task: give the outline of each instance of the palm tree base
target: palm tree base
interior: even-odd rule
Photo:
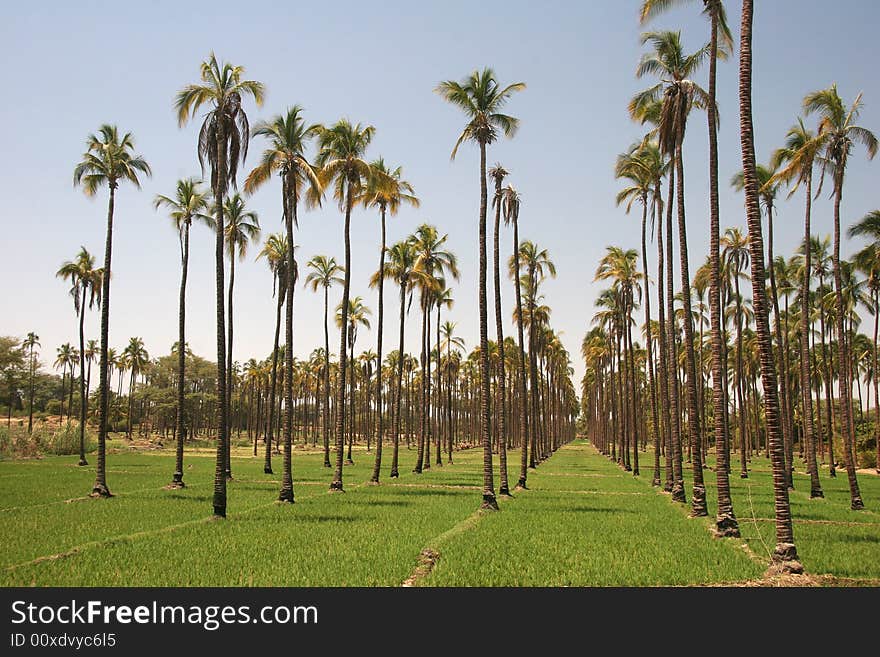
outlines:
[[[740,474],[740,478],[743,479],[748,479],[748,473],[744,472],[743,472],[741,473]]]
[[[795,545],[790,543],[778,543],[775,548],[772,557],[772,562],[766,574],[771,576],[775,575],[802,574],[804,571],[803,565],[799,562]]]
[[[680,483],[675,483],[672,488],[671,491],[673,501],[678,502],[683,504],[686,503],[686,496],[683,485]]]
[[[170,483],[164,488],[167,490],[174,490],[186,488],[186,486],[181,477],[180,477],[175,473],[174,477],[171,483]]]
[[[109,498],[113,496],[106,485],[107,484],[100,484],[96,483],[93,488],[92,492],[90,493],[90,497],[97,498]]]
[[[399,478],[399,472],[396,470],[392,470],[389,476],[391,477],[389,478]]]
[[[329,492],[334,493],[338,492],[340,493],[345,492],[343,486],[343,481],[334,481],[330,483]]]
[[[348,458],[345,461],[345,465],[354,465],[354,461],[352,459]]]
[[[738,538],[741,536],[737,521],[732,512],[720,514],[716,517],[716,522],[713,534],[717,538]]]
[[[292,489],[282,489],[279,494],[278,501],[280,503],[287,503],[292,504],[295,502],[294,497],[294,493]]]
[[[652,480],[652,484],[651,482],[652,487],[658,487],[662,484],[658,475],[655,475]]]
[[[325,461],[323,465],[323,467],[329,468],[333,466],[332,465],[329,461]]]
[[[820,489],[811,489],[810,496],[811,499],[818,498],[824,498],[824,492]]]
[[[87,466],[88,464],[87,460],[84,458],[80,458],[79,463],[78,461],[78,466]]]
[[[689,517],[704,517],[708,516],[705,488],[702,486],[694,486],[692,494],[692,509]]]
[[[367,485],[374,486],[379,486],[380,484],[379,480],[377,479],[370,479],[367,483]]]
[[[516,485],[513,491],[528,490],[525,479],[520,479],[518,483]]]
[[[213,520],[226,520],[226,511],[225,507],[220,507],[214,506]]]
[[[851,510],[864,510],[864,505],[863,501],[860,496],[856,496],[852,498],[851,505]]]
[[[483,493],[483,500],[480,507],[481,510],[490,511],[498,511],[499,507],[495,495],[491,493]]]
[[[274,474],[272,468],[270,467],[264,467],[264,474],[270,474],[268,475]]]
[[[507,497],[512,497],[512,495],[508,487],[506,485],[499,488],[499,495]]]

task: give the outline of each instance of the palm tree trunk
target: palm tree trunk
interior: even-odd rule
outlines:
[[[486,175],[486,142],[480,141],[480,196],[479,231],[479,287],[480,357],[480,431],[483,450],[483,498],[481,509],[497,510],[498,506],[494,490],[490,425],[490,374],[488,344],[487,294],[486,277],[487,264],[486,243],[487,186]]]
[[[280,326],[282,308],[285,304],[286,291],[282,294],[282,286],[278,280],[278,299],[276,305],[276,318],[273,344],[272,365],[270,389],[270,393],[268,402],[267,425],[265,441],[264,474],[273,474],[271,459],[272,442],[275,429],[275,407],[277,380],[277,372]]]
[[[323,390],[323,407],[322,412],[324,455],[324,467],[331,467],[329,455],[329,435],[330,415],[329,411],[330,401],[330,367],[329,344],[328,314],[329,310],[328,305],[328,288],[325,284],[324,289],[324,340],[325,348],[324,353]]]
[[[226,380],[225,317],[224,294],[225,290],[224,245],[224,234],[225,228],[223,204],[227,179],[226,164],[226,136],[221,125],[217,137],[217,169],[214,173],[215,186],[214,195],[217,209],[215,251],[215,268],[217,339],[217,415],[218,421],[217,450],[214,480],[213,503],[215,517],[226,517],[227,498],[225,469],[226,463],[226,452],[228,448],[228,405]]]
[[[523,322],[523,312],[521,295],[520,262],[518,231],[518,217],[514,213],[513,220],[514,241],[513,246],[515,275],[514,284],[516,302],[519,361],[520,365],[519,370],[520,416],[520,474],[516,489],[527,489],[529,419],[528,421],[528,398],[526,382],[526,370]]]
[[[183,475],[183,463],[184,443],[186,430],[185,413],[185,328],[186,288],[188,269],[190,220],[186,219],[184,225],[183,238],[181,279],[179,295],[178,355],[176,426],[176,441],[175,468],[172,481],[168,488],[175,489],[184,488]]]
[[[668,369],[669,352],[665,301],[664,246],[663,233],[663,205],[660,190],[660,179],[655,182],[655,193],[656,203],[655,207],[658,265],[657,287],[658,291],[659,345],[659,362],[660,396],[666,403],[662,404],[661,419],[662,424],[661,443],[665,452],[665,482],[663,488],[664,492],[671,492],[673,485],[673,476],[672,453],[670,446],[670,433],[671,421],[669,400],[670,400]]]
[[[675,160],[677,169],[677,182],[676,186],[678,218],[680,262],[680,271],[684,305],[684,326],[687,379],[685,388],[688,432],[693,475],[692,516],[707,516],[707,512],[701,453],[701,441],[699,433],[699,421],[696,397],[697,373],[695,361],[694,338],[688,256],[684,198],[684,175],[682,149],[684,134],[684,124],[686,117],[686,108],[682,107],[679,118]]]
[[[851,498],[851,510],[860,510],[864,508],[856,475],[853,449],[854,435],[852,428],[852,384],[849,368],[849,345],[844,329],[844,319],[846,308],[843,297],[840,261],[840,209],[843,181],[843,171],[837,171],[835,175],[834,210],[834,242],[832,255],[836,305],[835,321],[838,339],[837,355],[841,421],[841,432],[843,439],[843,452]]]
[[[293,310],[296,274],[294,228],[297,224],[297,203],[295,183],[292,173],[288,173],[287,180],[284,181],[285,192],[284,196],[285,204],[284,221],[288,246],[286,274],[287,278],[285,314],[285,339],[283,397],[284,401],[283,431],[284,449],[282,460],[282,483],[278,500],[285,503],[295,503],[295,498],[292,481],[292,448],[294,419],[293,410]]]
[[[396,379],[396,388],[394,398],[394,420],[392,463],[391,468],[390,477],[395,478],[399,476],[398,468],[399,446],[399,441],[401,422],[401,403],[403,374],[404,352],[405,308],[405,302],[406,282],[401,281],[400,286],[399,336],[398,349],[398,355]]]
[[[503,325],[500,280],[500,253],[499,242],[501,207],[501,178],[496,178],[495,195],[496,201],[495,208],[493,250],[494,278],[494,294],[496,333],[499,355],[498,390],[500,397],[499,419],[498,423],[499,441],[499,495],[510,496],[508,481],[507,462],[507,424],[506,383]]]
[[[417,462],[413,472],[417,474],[421,474],[423,469],[424,461],[425,439],[425,414],[426,400],[425,361],[426,359],[425,350],[427,314],[426,307],[426,302],[423,297],[421,302],[422,316],[421,332],[420,355],[420,366],[421,372],[419,390],[419,430],[417,446]]]
[[[233,325],[234,321],[233,310],[233,297],[235,274],[235,254],[230,254],[230,273],[228,289],[228,295],[227,326],[228,334],[226,347],[227,351],[226,360],[227,393],[228,397],[227,406],[227,423],[229,434],[228,440],[229,444],[226,451],[225,475],[228,479],[232,479],[231,466],[231,442],[232,424],[231,403],[233,392]]]
[[[803,435],[807,453],[807,464],[811,483],[810,498],[824,497],[818,475],[815,440],[816,432],[814,428],[809,364],[810,306],[810,286],[812,249],[810,248],[811,228],[812,174],[810,169],[807,174],[806,185],[806,208],[804,224],[804,271],[801,283],[800,352],[800,379],[803,410],[802,417]]]
[[[659,422],[656,393],[656,385],[653,362],[653,347],[650,302],[650,288],[648,280],[648,266],[646,240],[648,195],[644,193],[642,197],[643,211],[641,230],[642,262],[643,266],[645,294],[646,339],[647,359],[646,367],[648,371],[652,419],[654,431],[654,468],[652,482],[652,486],[660,486]]]
[[[102,283],[100,362],[100,384],[98,418],[99,427],[97,456],[96,461],[96,477],[91,496],[96,497],[110,497],[111,494],[106,481],[106,455],[107,421],[109,393],[108,368],[108,348],[112,238],[116,182],[110,183],[105,246],[105,254]],[[31,414],[33,405],[33,361],[32,359],[31,386]],[[29,418],[29,432],[32,423]]]
[[[788,490],[786,483],[784,449],[780,434],[778,392],[770,331],[765,282],[763,241],[755,166],[754,138],[751,101],[753,0],[743,0],[740,53],[739,84],[740,116],[740,129],[744,184],[751,256],[751,272],[756,331],[760,355],[760,372],[764,393],[765,420],[772,466],[776,523],[776,545],[773,558],[783,572],[802,572],[803,568],[798,561],[794,540]]]
[[[673,225],[672,220],[674,180],[678,172],[673,168],[669,174],[669,188],[667,196],[668,200],[666,217],[667,251],[666,289],[669,302],[667,325],[667,365],[668,387],[670,398],[670,441],[673,479],[671,492],[673,500],[677,502],[686,503],[682,467],[682,450],[680,430],[680,403],[678,391],[677,360],[677,351],[675,333],[676,328],[674,307],[673,262]]]
[[[336,446],[337,450],[335,468],[333,479],[330,485],[330,491],[343,491],[343,454],[345,447],[346,385],[347,359],[348,306],[350,297],[351,257],[350,224],[352,204],[353,203],[351,185],[347,185],[346,194],[344,233],[345,255],[345,266],[343,292],[340,312],[341,318],[339,360],[339,370],[336,405]]]
[[[80,466],[88,465],[85,455],[85,435],[87,402],[85,368],[84,320],[86,308],[85,297],[86,291],[83,287],[82,292],[80,311],[79,324],[80,360],[80,425],[79,429],[80,437],[80,456],[78,464]],[[9,405],[10,417],[13,402],[13,398],[10,390]]]
[[[382,400],[382,371],[384,312],[384,286],[386,239],[386,207],[382,204],[381,211],[381,241],[378,283],[379,288],[378,295],[377,362],[376,385],[376,450],[373,470],[370,481],[377,484],[379,483],[382,454],[382,448],[384,433],[384,426]]]

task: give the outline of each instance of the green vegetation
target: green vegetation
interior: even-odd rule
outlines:
[[[632,478],[582,441],[564,447],[529,476],[529,489],[500,500],[501,513],[475,512],[474,495],[482,486],[482,453],[478,448],[455,453],[455,464],[432,468],[419,477],[405,469],[398,480],[378,486],[366,485],[372,470],[372,455],[356,448],[346,494],[327,494],[322,450],[295,449],[293,460],[295,506],[273,503],[280,476],[263,474],[263,459],[234,450],[228,522],[212,522],[206,503],[212,495],[213,450],[194,450],[187,456],[186,489],[165,490],[174,449],[126,452],[126,440],[109,440],[108,474],[116,481],[113,499],[104,502],[83,496],[84,485],[95,475],[91,467],[79,467],[69,458],[0,462],[0,543],[4,585],[229,585],[399,586],[416,571],[423,549],[435,551],[433,569],[416,577],[416,585],[676,585],[741,582],[760,579],[768,559],[760,537],[772,550],[774,525],[769,462],[755,458],[749,479],[730,482],[744,539],[714,540],[710,518],[693,518],[643,478]],[[825,500],[808,500],[809,477],[798,471],[791,502],[800,553],[809,574],[880,581],[880,564],[875,557],[880,534],[880,516],[869,511],[852,517],[845,477],[828,481]],[[868,507],[880,502],[880,478],[865,476],[861,487]],[[714,475],[709,469],[705,475],[712,513]]]

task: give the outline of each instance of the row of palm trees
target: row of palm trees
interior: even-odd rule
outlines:
[[[857,339],[846,320],[855,311],[851,299],[855,285],[846,286],[840,252],[840,209],[847,166],[856,146],[863,146],[871,159],[877,152],[877,137],[857,123],[862,96],[847,107],[834,85],[804,97],[803,114],[765,168],[756,164],[751,103],[753,1],[743,1],[739,51],[740,136],[743,168],[732,183],[745,194],[748,236],[735,228],[720,234],[716,89],[717,62],[730,56],[734,46],[722,0],[703,0],[703,12],[710,22],[710,41],[694,53],[685,53],[678,31],[655,31],[642,34],[642,43],[650,47],[637,66],[636,77],[657,77],[660,81],[634,97],[628,108],[633,119],[651,129],[617,159],[616,175],[628,184],[617,196],[628,212],[637,203],[642,209],[641,272],[636,251],[610,247],[597,270],[597,278],[613,283],[599,298],[598,327],[588,334],[582,349],[588,365],[583,400],[593,427],[604,432],[613,427],[601,446],[627,466],[632,446],[632,471],[638,475],[639,430],[654,434],[654,485],[660,485],[660,457],[666,456],[666,486],[675,500],[684,503],[683,453],[688,452],[693,470],[692,515],[708,515],[702,467],[709,433],[716,448],[717,502],[716,530],[721,537],[740,535],[730,495],[731,416],[738,418],[742,472],[747,477],[745,433],[748,381],[751,376],[753,409],[761,405],[766,449],[773,466],[777,538],[774,562],[784,571],[799,572],[788,497],[792,482],[795,417],[800,417],[799,435],[811,480],[811,496],[822,496],[816,461],[816,432],[811,394],[817,381],[825,380],[827,443],[831,450],[831,385],[836,379],[840,399],[838,421],[853,510],[864,508],[856,476],[852,387],[857,378],[851,351]],[[703,269],[690,277],[687,244],[683,142],[692,109],[706,109],[709,141],[709,255]],[[782,186],[806,192],[804,247],[793,266],[773,253],[773,216],[776,195]],[[810,286],[815,275],[811,202],[827,175],[833,182],[833,242],[830,271],[820,268],[820,301]],[[652,321],[646,242],[649,219],[657,239],[658,324]],[[645,353],[641,360],[631,337],[630,316],[645,291]],[[706,385],[703,333],[705,291],[708,295],[711,389]],[[640,20],[647,22],[676,3],[665,0],[643,0]],[[745,340],[748,326],[753,323],[757,360],[747,378]],[[809,349],[816,307],[820,312],[822,359]],[[680,282],[678,295],[674,287],[673,218],[677,218]],[[709,61],[708,90],[692,79],[704,62]],[[736,335],[733,364],[727,359],[731,351],[725,331],[732,321]],[[825,339],[835,337],[833,373],[824,352]],[[741,279],[752,280],[750,306],[740,288]],[[874,236],[865,219],[852,233]],[[875,278],[873,262],[862,264],[868,281]],[[768,218],[765,251],[761,209]],[[818,117],[815,131],[805,127],[810,116]],[[824,376],[810,377],[820,359]],[[701,287],[696,296],[702,306],[694,313],[694,290]],[[798,309],[787,307],[790,295],[794,295]],[[638,401],[650,398],[650,414]],[[834,283],[831,291],[824,287],[826,276]],[[826,320],[833,325],[833,335],[826,332]],[[785,313],[780,312],[779,297],[785,300]],[[820,173],[819,184],[814,186],[814,172]]]
[[[245,207],[244,196],[229,193],[246,158],[251,138],[263,138],[266,145],[257,164],[245,178],[244,193],[250,195],[277,175],[280,180],[284,231],[268,239],[260,255],[269,261],[277,303],[268,408],[275,408],[276,383],[280,379],[281,435],[284,448],[280,502],[294,502],[291,456],[294,416],[293,300],[297,279],[295,230],[301,209],[318,207],[329,193],[343,216],[344,256],[341,263],[319,255],[309,262],[308,286],[325,293],[323,392],[324,462],[329,465],[330,360],[327,290],[338,280],[343,288],[337,315],[339,342],[335,391],[335,462],[330,490],[342,492],[346,418],[346,397],[354,384],[352,359],[359,325],[367,320],[362,300],[351,297],[351,214],[357,205],[378,210],[381,223],[379,266],[370,284],[378,288],[377,363],[383,360],[384,282],[391,279],[399,284],[403,319],[403,301],[418,286],[422,323],[421,424],[425,425],[431,398],[431,316],[452,305],[445,280],[458,277],[456,258],[442,247],[446,239],[431,225],[421,225],[412,238],[387,247],[385,221],[404,205],[419,206],[412,186],[403,178],[402,170],[365,157],[376,128],[342,119],[329,126],[307,123],[299,105],[250,129],[245,99],[261,106],[265,91],[263,83],[245,78],[243,67],[219,62],[213,54],[200,66],[200,81],[184,86],[174,99],[179,126],[183,126],[205,107],[196,148],[202,171],[210,170],[209,189],[203,190],[196,178],[179,181],[174,196],[157,196],[154,205],[169,212],[180,238],[182,271],[180,288],[178,344],[185,345],[185,301],[191,224],[196,220],[214,229],[217,348],[217,449],[213,503],[215,516],[226,516],[226,481],[231,478],[230,437],[233,364],[233,291],[236,256],[244,257],[249,242],[259,237],[259,218]],[[500,136],[513,137],[519,120],[502,112],[504,105],[524,84],[499,85],[491,69],[483,69],[460,81],[442,81],[435,90],[448,102],[464,112],[467,122],[452,151],[453,160],[463,142],[475,142],[480,149],[479,268],[480,343],[479,348],[479,429],[483,451],[483,508],[497,509],[493,476],[492,398],[487,309],[486,221],[488,209],[487,174],[495,181],[495,300],[498,359],[498,436],[508,434],[507,383],[500,288],[499,229],[501,215],[514,226],[513,276],[517,282],[516,311],[520,360],[519,394],[523,400],[530,385],[529,403],[520,403],[519,434],[529,436],[531,450],[524,450],[518,486],[525,487],[527,458],[533,466],[546,456],[546,445],[558,445],[559,435],[543,441],[544,429],[536,427],[540,387],[536,350],[539,339],[539,313],[549,314],[537,291],[548,264],[529,265],[521,250],[530,245],[539,262],[542,252],[529,242],[519,243],[517,222],[520,200],[513,187],[501,188],[507,173],[500,165],[486,172],[487,147]],[[77,275],[75,301],[93,289],[101,308],[100,366],[97,472],[93,496],[111,496],[106,482],[105,449],[107,426],[109,291],[111,260],[115,190],[123,180],[139,186],[139,176],[152,175],[147,161],[135,153],[131,133],[121,134],[115,126],[105,125],[87,140],[87,151],[74,171],[74,183],[91,196],[107,185],[109,197],[104,267],[98,270],[87,261],[88,275]],[[183,447],[187,432],[184,408],[185,349],[179,349],[177,369],[176,467],[171,487],[183,487]],[[375,368],[376,463],[372,480],[378,484],[385,424],[383,368]],[[508,494],[506,439],[498,439],[502,494]],[[270,471],[271,438],[276,420],[270,412],[266,436],[266,472]],[[394,408],[395,447],[391,475],[396,476],[400,411]],[[420,440],[417,473],[429,458],[428,441]],[[525,377],[524,325],[529,328],[529,374]],[[562,391],[568,368],[559,369],[554,384]],[[284,309],[284,349],[280,349],[280,315]],[[402,353],[404,324],[401,320],[398,353]],[[397,383],[400,388],[402,358],[398,359]],[[392,393],[398,407],[401,395],[398,389]],[[81,324],[85,310],[77,304]],[[230,262],[227,286],[225,258]],[[306,156],[313,143],[315,158]],[[521,264],[528,268],[521,278]]]

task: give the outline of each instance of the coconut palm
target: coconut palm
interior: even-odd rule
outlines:
[[[460,145],[466,141],[476,142],[480,151],[479,263],[480,367],[480,429],[483,448],[483,474],[484,484],[482,508],[494,510],[498,508],[494,490],[490,428],[490,390],[486,285],[486,220],[487,206],[486,155],[487,145],[496,141],[500,131],[505,137],[512,137],[517,131],[519,120],[500,112],[513,93],[525,89],[525,84],[521,82],[502,87],[497,81],[491,68],[486,68],[481,71],[476,71],[460,82],[449,80],[440,83],[435,89],[444,99],[464,112],[468,121],[457,141],[451,155],[453,160]]]
[[[138,376],[144,371],[149,364],[150,358],[143,341],[141,337],[132,337],[124,351],[126,362],[130,373],[128,401],[127,430],[128,439],[131,440],[133,433],[132,427],[133,421],[133,395]]]
[[[331,467],[329,455],[329,422],[330,378],[328,317],[329,307],[329,288],[334,285],[344,284],[344,279],[339,276],[346,271],[337,264],[335,258],[322,255],[316,255],[305,265],[311,270],[305,279],[305,286],[311,288],[313,292],[317,292],[318,288],[323,288],[324,294],[324,356],[325,362],[323,370],[323,402],[322,406],[323,420],[324,455],[324,467]]]
[[[388,262],[383,270],[385,278],[395,282],[399,289],[399,336],[397,354],[394,363],[396,367],[392,439],[393,447],[390,477],[395,478],[399,476],[399,442],[401,423],[401,402],[404,364],[404,350],[405,316],[407,309],[407,296],[411,305],[412,290],[416,283],[423,275],[420,270],[416,270],[417,253],[410,239],[397,242],[388,249]],[[378,271],[371,278],[370,285],[374,287],[378,284]]]
[[[381,238],[379,262],[376,281],[378,288],[377,344],[376,393],[376,451],[373,470],[370,481],[375,484],[379,484],[384,434],[383,394],[382,370],[384,319],[384,293],[386,242],[386,215],[395,216],[403,203],[415,208],[419,207],[420,203],[411,184],[403,179],[401,166],[391,170],[381,157],[371,163],[370,175],[361,200],[365,207],[373,207],[379,210],[381,229]]]
[[[783,147],[775,151],[772,157],[771,168],[776,170],[773,178],[791,185],[789,198],[795,193],[800,185],[804,185],[806,202],[803,244],[811,244],[811,219],[813,188],[813,171],[821,145],[814,134],[804,126],[803,120],[799,118],[797,124],[788,131]],[[807,453],[807,461],[811,482],[810,498],[824,497],[819,480],[815,446],[817,433],[813,425],[812,401],[810,391],[809,337],[810,333],[810,280],[813,274],[812,263],[813,248],[803,249],[804,257],[800,288],[799,371],[803,410],[802,420]]]
[[[100,304],[102,270],[94,266],[94,257],[84,247],[82,247],[74,260],[65,262],[55,275],[71,283],[70,294],[73,299],[74,308],[79,317],[80,395],[80,457],[78,465],[83,466],[88,464],[85,457],[85,432],[87,405],[86,377],[84,375],[86,368],[86,348],[84,336],[84,322],[86,306],[91,310],[95,304]]]
[[[751,96],[752,90],[752,42],[753,0],[743,0],[740,46],[739,82],[740,126],[744,187],[749,235],[753,300],[757,338],[760,355],[760,375],[764,390],[764,411],[773,476],[776,528],[776,544],[773,556],[774,563],[784,572],[802,572],[803,566],[798,562],[792,527],[791,514],[785,470],[784,446],[780,435],[777,379],[773,356],[765,282],[763,241],[759,197],[759,188],[756,172]]]
[[[251,193],[268,181],[273,173],[277,173],[282,179],[282,204],[287,245],[286,281],[287,303],[285,313],[285,327],[284,398],[285,402],[284,433],[285,448],[282,484],[279,499],[285,502],[293,502],[291,451],[293,424],[293,303],[296,275],[294,228],[298,225],[298,204],[303,194],[308,205],[316,205],[320,203],[322,184],[315,169],[305,157],[305,151],[310,141],[321,129],[316,125],[307,125],[301,115],[302,107],[294,106],[284,115],[278,115],[269,121],[260,122],[255,127],[253,136],[264,136],[269,142],[269,146],[264,150],[260,164],[251,171],[245,183],[246,192]],[[266,467],[272,469],[268,461]]]
[[[503,195],[502,190],[503,179],[510,173],[505,170],[501,164],[496,164],[487,172],[494,182],[494,193],[492,202],[495,212],[493,246],[494,309],[495,310],[496,336],[499,353],[498,383],[500,402],[500,411],[498,415],[499,451],[499,495],[510,496],[508,481],[506,445],[508,439],[505,360],[500,275],[501,266],[500,261],[500,247],[499,242]]]
[[[374,126],[353,125],[345,118],[331,126],[319,128],[318,141],[319,150],[316,163],[320,169],[319,179],[323,187],[328,188],[332,185],[334,198],[344,216],[344,241],[345,247],[343,293],[341,305],[339,365],[339,383],[337,390],[336,445],[337,449],[335,469],[330,489],[336,491],[343,491],[343,461],[345,414],[345,389],[347,370],[347,332],[349,324],[347,314],[349,309],[351,258],[350,229],[352,207],[361,196],[370,177],[371,169],[364,155],[375,133]]]
[[[239,161],[243,163],[247,155],[249,135],[249,127],[247,115],[242,105],[242,96],[250,95],[258,107],[263,104],[264,88],[261,82],[242,79],[244,68],[226,63],[220,64],[212,52],[210,57],[200,65],[201,83],[185,85],[176,95],[175,102],[179,126],[185,125],[204,104],[211,108],[205,115],[199,134],[197,152],[203,172],[206,159],[211,170],[211,187],[217,212],[216,216],[215,265],[217,333],[217,356],[218,440],[213,499],[214,516],[226,517],[226,453],[229,448],[228,421],[229,393],[227,389],[224,296],[224,239],[225,231],[224,208],[228,183],[235,185]]]
[[[213,219],[207,214],[208,204],[208,194],[202,191],[200,181],[192,178],[178,180],[174,198],[158,194],[154,200],[154,209],[166,208],[179,237],[181,253],[181,277],[178,312],[178,344],[186,344],[185,331],[186,292],[188,270],[190,230],[193,220],[197,220],[213,228]],[[177,489],[185,487],[183,480],[183,449],[187,431],[184,404],[185,368],[185,349],[178,349],[176,428],[176,463],[172,481],[168,488]]]
[[[224,216],[226,221],[224,239],[225,246],[230,263],[227,306],[227,333],[226,356],[227,393],[231,401],[233,390],[232,366],[233,362],[233,333],[234,321],[233,302],[235,275],[235,260],[244,260],[250,242],[259,240],[260,232],[259,220],[257,212],[247,209],[243,198],[238,192],[225,199]],[[226,449],[225,477],[232,478],[231,465],[231,450]],[[227,424],[231,426],[231,416],[227,416]]]
[[[519,213],[521,206],[522,198],[513,186],[509,185],[503,189],[502,208],[505,225],[513,224],[513,253],[511,257],[512,263],[510,270],[514,282],[515,296],[515,311],[518,340],[519,374],[518,380],[520,401],[519,433],[521,438],[520,471],[516,489],[527,489],[529,419],[528,414],[525,353],[524,336],[522,320],[523,315],[520,272]]]
[[[64,411],[64,401],[66,393],[65,381],[68,369],[75,356],[75,348],[69,343],[64,343],[56,351],[56,358],[54,362],[54,368],[62,370],[62,376],[60,402],[60,408],[59,423],[63,419]],[[73,372],[71,369],[71,389],[73,385]]]
[[[744,398],[745,390],[743,361],[744,299],[740,291],[740,281],[743,277],[743,271],[749,267],[749,240],[739,228],[728,228],[720,239],[720,244],[727,272],[733,281],[733,301],[735,308],[734,314],[736,329],[736,350],[734,371],[736,376],[736,397],[738,413],[741,469],[740,477],[746,479],[748,475],[746,440],[746,420],[744,410]]]
[[[875,411],[874,434],[877,452],[877,459],[875,468],[880,473],[880,388],[878,362],[878,324],[880,324],[880,210],[874,210],[866,215],[860,220],[849,228],[848,233],[849,238],[860,237],[869,239],[870,243],[857,253],[854,260],[858,267],[867,277],[867,282],[872,298],[871,306],[874,316],[874,332],[871,353],[872,380],[874,385],[875,399]]]
[[[682,290],[690,290],[690,284],[684,197],[684,174],[682,150],[687,119],[692,106],[707,107],[710,101],[707,93],[690,78],[710,53],[710,43],[691,55],[684,54],[679,32],[645,32],[641,38],[642,44],[649,44],[653,50],[642,57],[636,72],[637,78],[656,74],[662,81],[637,95],[630,104],[632,114],[636,114],[638,108],[655,103],[662,97],[658,133],[660,150],[671,157],[675,166],[676,200],[678,215],[680,270]],[[693,480],[692,516],[707,516],[700,449],[699,427],[696,397],[696,369],[692,321],[684,321],[687,383],[685,399],[688,421],[689,445],[696,456],[692,458]],[[673,499],[684,502],[683,479],[676,477],[673,487]],[[685,317],[691,318],[691,294],[683,294]],[[676,463],[680,460],[680,442],[673,431],[673,447]],[[676,405],[673,395],[673,413]]]
[[[370,329],[370,323],[368,316],[372,314],[370,309],[364,304],[362,297],[358,296],[349,299],[347,312],[344,312],[341,305],[337,306],[335,319],[337,327],[341,327],[342,322],[347,321],[349,325],[346,332],[350,362],[354,364],[354,351],[359,325]],[[348,401],[351,411],[349,415],[349,438],[346,464],[353,465],[352,454],[352,447],[355,419],[355,410],[354,406],[355,398],[355,370],[353,366],[349,383],[350,387]],[[346,401],[343,396],[343,404]]]
[[[289,244],[285,233],[275,233],[268,236],[257,258],[265,257],[273,277],[273,296],[277,297],[272,359],[270,391],[265,440],[264,474],[272,474],[271,456],[272,438],[274,434],[275,427],[274,423],[277,379],[277,372],[281,311],[287,296],[288,277],[287,272],[289,258],[288,254]]]
[[[869,129],[856,125],[862,106],[862,94],[858,95],[849,109],[839,95],[835,84],[827,89],[814,92],[805,97],[803,105],[806,114],[818,114],[820,121],[817,137],[821,143],[823,173],[830,171],[833,180],[834,218],[834,244],[832,252],[833,273],[837,308],[835,318],[839,346],[837,356],[840,379],[840,395],[844,445],[844,454],[851,497],[851,509],[858,510],[864,508],[855,471],[854,445],[855,439],[851,416],[852,402],[852,378],[849,369],[849,353],[844,331],[844,304],[840,255],[840,208],[847,165],[854,146],[859,143],[865,147],[869,159],[873,159],[878,150],[878,139]]]
[[[41,346],[39,340],[39,336],[33,332],[29,332],[22,344],[22,348],[28,351],[29,387],[28,434],[32,434],[33,424],[34,381],[37,363],[36,356],[36,349]]]
[[[87,150],[74,170],[73,181],[75,186],[81,185],[86,195],[93,198],[104,184],[109,188],[109,195],[101,296],[101,321],[100,378],[98,450],[96,466],[96,479],[91,495],[97,497],[111,497],[106,480],[106,440],[109,384],[107,351],[108,347],[111,267],[114,212],[116,190],[121,182],[127,181],[140,188],[140,175],[151,176],[150,166],[142,156],[133,154],[134,140],[131,133],[120,134],[116,126],[104,124],[99,129],[97,134],[90,135],[87,140]]]

